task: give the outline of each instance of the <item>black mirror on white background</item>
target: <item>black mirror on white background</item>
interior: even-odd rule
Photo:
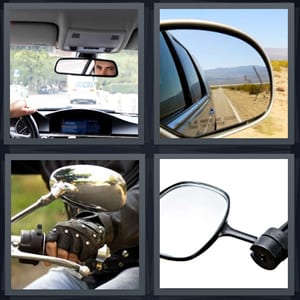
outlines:
[[[288,185],[288,158],[266,159],[247,158],[225,159],[204,159],[191,157],[188,159],[181,157],[170,159],[163,158],[159,160],[160,178],[159,221],[159,251],[160,255],[159,272],[159,288],[269,288],[273,287],[288,288],[288,263],[292,250],[288,251]],[[178,274],[186,274],[178,279]]]

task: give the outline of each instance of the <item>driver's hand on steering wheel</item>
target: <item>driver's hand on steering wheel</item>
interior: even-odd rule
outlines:
[[[28,107],[27,104],[26,100],[22,99],[18,99],[20,100],[15,100],[10,103],[10,117],[13,118],[18,118],[22,116],[29,115],[37,111],[37,109]]]
[[[46,235],[46,255],[66,259],[78,263],[80,263],[90,258],[96,258],[98,251],[105,243],[105,231],[103,226],[81,219],[71,219],[67,221],[59,223]],[[45,265],[50,265],[46,261]]]

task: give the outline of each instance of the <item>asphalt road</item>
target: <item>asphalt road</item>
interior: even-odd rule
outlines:
[[[214,89],[212,91],[212,100],[214,104],[215,110],[216,111],[217,127],[218,129],[229,126],[235,124],[240,123],[242,120],[233,104],[230,99],[226,96],[222,87],[218,87],[220,88]]]

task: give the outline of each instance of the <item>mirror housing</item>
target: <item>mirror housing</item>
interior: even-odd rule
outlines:
[[[116,211],[125,205],[127,192],[126,182],[120,174],[107,168],[93,165],[73,165],[67,166],[58,169],[53,172],[50,177],[49,182],[51,190],[55,190],[56,186],[62,183],[67,187],[60,197],[67,203],[78,207],[92,211]]]
[[[78,57],[80,58],[62,58],[58,59],[55,65],[55,72],[59,74],[68,75],[93,76],[94,77],[114,77],[118,76],[118,68],[116,62],[112,60],[83,57],[84,58]]]
[[[186,261],[194,258],[198,256],[208,249],[219,237],[226,236],[230,236],[253,244],[258,238],[248,234],[237,230],[228,225],[227,218],[229,213],[230,203],[230,198],[226,192],[214,186],[204,183],[189,181],[185,181],[174,184],[163,190],[160,194],[160,258],[176,261]]]
[[[230,205],[229,196],[222,190],[210,185],[203,183],[189,181],[185,181],[174,184],[163,190],[160,194],[160,257],[165,259],[177,261],[184,261],[189,260],[199,255],[209,248],[219,236],[226,222]]]

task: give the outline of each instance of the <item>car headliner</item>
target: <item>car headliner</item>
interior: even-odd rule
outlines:
[[[120,32],[124,37],[120,46],[119,50],[124,49],[137,49],[137,39],[138,17],[137,9],[60,9],[56,9],[13,9],[9,10],[10,32],[11,43],[16,44],[22,44],[25,40],[27,44],[43,44],[52,45],[59,49],[63,49],[66,39],[67,34],[69,29],[80,30],[89,34]],[[86,43],[90,43],[88,38]],[[87,46],[94,46],[92,45],[84,45]]]

